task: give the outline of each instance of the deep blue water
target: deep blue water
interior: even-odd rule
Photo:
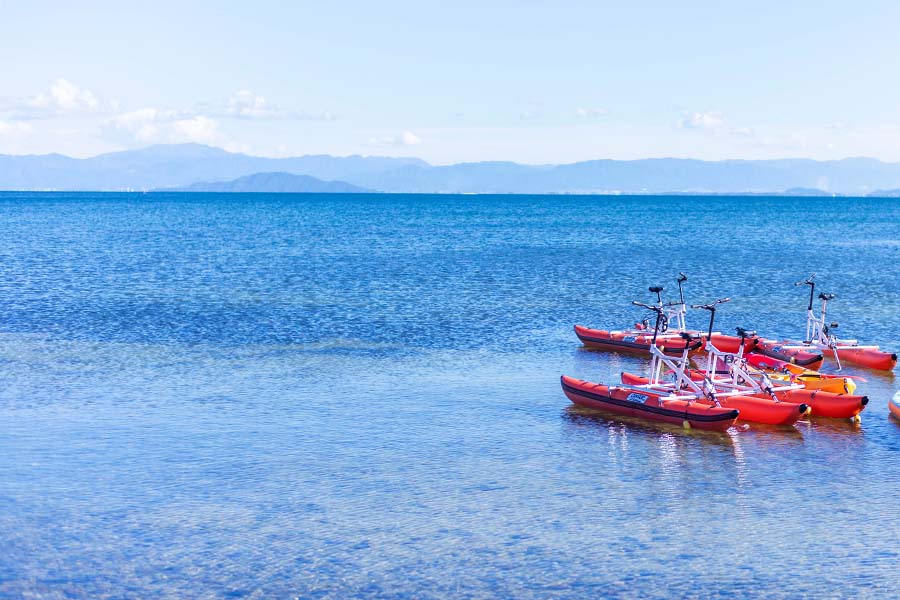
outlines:
[[[827,198],[36,194],[5,193],[0,202],[0,596],[28,597],[533,598],[564,597],[895,596],[900,514],[900,424],[888,417],[887,400],[900,386],[893,376],[868,373],[860,389],[872,398],[861,425],[818,419],[788,429],[754,428],[717,435],[625,423],[570,406],[558,386],[561,372],[602,382],[646,366],[642,359],[581,350],[570,326],[622,327],[642,316],[629,300],[649,300],[648,284],[673,285],[678,270],[688,273],[688,302],[734,297],[719,313],[721,331],[741,324],[775,336],[801,336],[804,322],[804,291],[792,285],[810,273],[839,298],[829,306],[842,334],[896,349],[900,346],[900,202],[888,199]],[[690,314],[689,324],[703,328],[705,315]]]

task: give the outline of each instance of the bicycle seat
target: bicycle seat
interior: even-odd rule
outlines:
[[[829,301],[835,298],[835,295],[832,293],[820,293],[818,297],[822,300],[827,301]]]
[[[745,338],[752,338],[756,336],[756,331],[748,330],[742,327],[736,327],[736,331],[739,336]]]
[[[649,286],[649,291],[653,293],[659,293],[665,290],[662,286],[651,286],[650,288]]]

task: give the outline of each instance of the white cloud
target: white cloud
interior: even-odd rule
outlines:
[[[224,145],[230,143],[219,130],[219,123],[210,117],[178,111],[146,108],[118,115],[108,120],[106,130],[115,137],[124,138],[128,141],[144,143],[175,143],[192,142],[216,145]]]
[[[686,113],[678,123],[678,128],[700,132],[719,137],[753,138],[757,135],[753,128],[742,126],[734,126],[725,118],[721,112],[715,111],[700,112]]]
[[[601,107],[580,107],[576,109],[576,115],[583,118],[599,117],[607,115],[609,112],[607,108]]]
[[[172,109],[144,108],[115,115],[105,121],[104,130],[107,136],[129,144],[137,142],[145,144],[193,142],[213,145],[236,151],[248,151],[248,147],[227,138],[220,130],[220,120],[227,119],[264,120],[269,119],[307,119],[330,120],[334,118],[331,114],[311,115],[302,112],[288,110],[268,102],[264,97],[242,89],[227,100],[214,103],[199,103],[188,109]],[[412,132],[405,132],[390,143],[400,145],[411,145],[420,142]]]
[[[403,145],[417,145],[421,144],[421,140],[418,136],[413,133],[409,131],[404,131],[401,136],[401,138]]]
[[[690,129],[705,130],[709,131],[714,130],[720,130],[726,126],[726,122],[721,113],[715,112],[695,112],[685,116],[679,123],[680,128]]]
[[[237,118],[281,118],[283,111],[278,107],[269,105],[264,97],[246,90],[242,90],[237,92],[228,100],[225,115]]]
[[[38,108],[47,109],[62,113],[83,112],[92,112],[98,110],[99,102],[93,92],[81,89],[65,79],[59,78],[52,85],[49,92],[41,92],[32,99],[32,105]]]
[[[170,141],[184,141],[201,143],[214,144],[222,140],[222,135],[218,128],[218,122],[205,116],[197,116],[192,118],[173,121],[171,127],[168,137]]]
[[[369,140],[369,144],[375,146],[409,146],[420,145],[422,142],[421,138],[411,131],[405,131],[398,135],[391,135],[375,137],[371,137]]]
[[[116,102],[103,102],[92,91],[80,88],[64,78],[59,78],[47,90],[30,97],[8,98],[0,99],[0,115],[4,115],[9,120],[23,120],[46,119],[74,116],[98,115],[114,111],[117,104]]]

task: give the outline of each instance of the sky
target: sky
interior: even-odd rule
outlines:
[[[241,2],[57,2],[0,0],[0,154],[58,153],[80,157],[162,143],[195,142],[260,156],[293,156],[306,154],[416,156],[435,164],[495,160],[540,164],[604,158],[690,157],[710,160],[800,157],[829,160],[862,155],[900,162],[900,2],[656,2],[493,1]]]

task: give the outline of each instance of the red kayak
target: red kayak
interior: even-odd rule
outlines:
[[[629,331],[612,331],[592,329],[578,325],[574,325],[575,332],[585,347],[637,354],[649,355],[653,340],[653,332]],[[683,353],[687,342],[677,334],[657,334],[656,345],[663,352],[668,355],[679,356]],[[689,350],[693,352],[700,349],[702,340],[694,340],[689,343]]]
[[[733,425],[740,412],[735,409],[715,406],[708,404],[675,399],[662,399],[668,394],[657,394],[647,391],[637,391],[621,387],[610,387],[606,385],[584,381],[563,375],[561,379],[562,388],[567,397],[575,404],[594,409],[692,428],[723,432]]]
[[[755,395],[735,395],[719,398],[720,405],[726,408],[737,409],[740,413],[738,419],[742,421],[773,425],[791,425],[809,412],[810,408],[807,404],[782,401],[776,401],[768,397],[759,397]],[[624,385],[640,386],[649,384],[649,378],[624,372],[620,375]],[[712,403],[704,398],[693,400],[712,407]],[[697,373],[699,380],[703,378],[702,374]],[[695,373],[690,373],[691,378],[695,378]]]
[[[812,370],[818,370],[824,362],[824,356],[817,348],[811,347],[807,349],[785,342],[777,342],[772,340],[758,339],[758,340],[753,352],[783,361],[803,366]]]

